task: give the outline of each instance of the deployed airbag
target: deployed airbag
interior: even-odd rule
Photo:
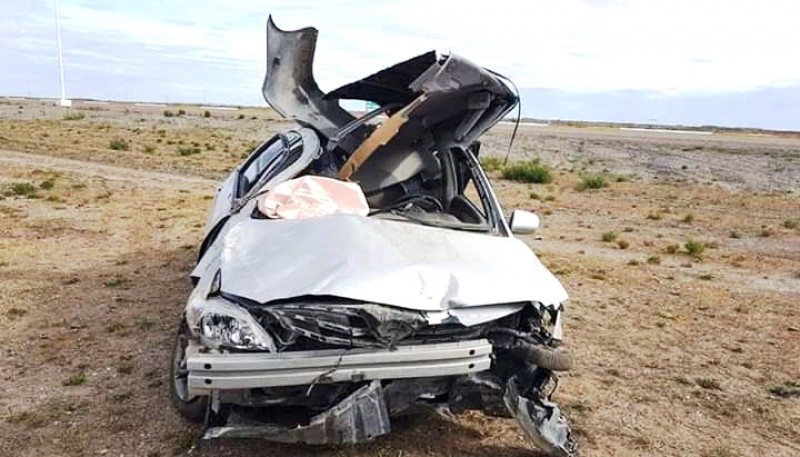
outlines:
[[[369,207],[365,197],[359,185],[351,182],[345,182],[334,179],[316,176],[304,176],[281,183],[257,200],[258,208],[263,214],[270,218],[291,219],[299,219],[337,214],[349,214],[365,216],[369,213]]]

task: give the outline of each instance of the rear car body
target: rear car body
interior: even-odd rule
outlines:
[[[524,243],[511,234],[532,231],[539,221],[531,212],[515,211],[508,222],[477,159],[480,136],[513,108],[518,100],[500,76],[455,55],[423,54],[329,93],[321,92],[311,74],[317,30],[281,31],[269,20],[267,30],[267,72],[262,93],[273,108],[300,125],[263,143],[219,186],[192,278],[195,282],[179,331],[172,362],[171,398],[186,417],[205,422],[205,437],[259,437],[277,441],[316,444],[359,443],[390,432],[391,417],[419,404],[458,412],[476,409],[492,415],[514,417],[537,446],[553,455],[570,455],[576,450],[566,419],[550,399],[558,371],[570,368],[569,356],[560,346],[566,291]],[[367,100],[380,107],[358,118],[340,107],[341,99]]]

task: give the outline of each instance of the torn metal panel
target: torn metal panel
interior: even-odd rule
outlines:
[[[530,439],[541,449],[551,456],[562,457],[569,457],[575,455],[577,448],[576,444],[572,437],[570,428],[565,418],[556,404],[541,398],[533,399],[523,397],[519,391],[515,378],[510,378],[507,384],[504,399],[506,406]]]
[[[262,90],[265,100],[284,117],[291,118],[304,125],[311,126],[329,137],[335,135],[338,130],[354,120],[353,116],[339,106],[338,100],[325,98],[314,79],[312,69],[318,31],[310,27],[294,31],[285,31],[278,28],[270,16],[267,23],[267,65]],[[357,129],[352,136],[339,140],[342,146],[351,150],[355,149],[365,132],[361,129]]]
[[[393,103],[400,103],[405,105],[412,101],[418,95],[417,91],[410,87],[413,81],[437,62],[437,56],[435,51],[430,51],[387,68],[360,80],[338,88],[328,93],[324,98],[331,99],[346,99],[370,101],[382,105]]]
[[[318,445],[329,444],[352,444],[366,442],[390,432],[390,421],[380,382],[374,381],[359,389],[336,405],[312,418],[308,424],[294,427],[285,427],[268,424],[256,424],[232,413],[225,426],[208,428],[202,438],[249,438],[255,437],[283,443],[301,443]]]
[[[434,228],[394,221],[346,215],[334,215],[302,220],[242,220],[225,235],[220,263],[223,292],[262,303],[302,296],[333,296],[415,310],[437,312],[502,303],[532,302],[557,307],[569,297],[563,287],[521,240],[513,238],[489,236],[484,234]],[[471,319],[471,323],[504,315],[509,311],[500,306],[495,315],[487,309],[480,319]],[[460,312],[452,311],[455,320]]]

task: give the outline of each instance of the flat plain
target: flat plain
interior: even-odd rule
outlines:
[[[564,344],[574,353],[576,369],[562,376],[555,399],[563,405],[585,456],[800,456],[800,137],[729,133],[711,135],[626,131],[607,127],[521,126],[509,163],[538,159],[552,170],[550,184],[528,184],[504,179],[501,167],[512,128],[504,122],[485,136],[481,153],[504,209],[533,209],[543,218],[540,232],[523,238],[570,292]],[[199,456],[536,456],[512,419],[489,418],[477,413],[445,418],[430,411],[397,420],[392,434],[360,447],[306,447],[243,440],[198,441],[199,427],[185,423],[169,405],[167,367],[171,341],[190,286],[189,278],[215,186],[257,143],[292,125],[265,108],[223,110],[194,106],[155,107],[120,103],[81,105],[68,111],[40,101],[0,99],[0,346],[0,456],[164,456],[189,454]]]

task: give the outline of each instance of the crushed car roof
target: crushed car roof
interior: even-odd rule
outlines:
[[[499,75],[454,54],[438,57],[435,52],[427,52],[344,86],[326,94],[320,90],[313,76],[312,70],[318,32],[312,27],[287,32],[278,28],[270,16],[267,26],[267,66],[262,91],[267,102],[282,115],[313,128],[328,138],[337,137],[337,144],[348,152],[353,152],[372,132],[363,126],[353,129],[341,138],[337,134],[356,119],[339,105],[339,99],[355,99],[375,102],[393,116],[402,113],[403,122],[397,124],[393,135],[382,137],[383,144],[389,144],[403,130],[408,130],[406,137],[412,137],[416,140],[428,135],[440,147],[467,146],[496,123],[517,104],[518,99]]]

